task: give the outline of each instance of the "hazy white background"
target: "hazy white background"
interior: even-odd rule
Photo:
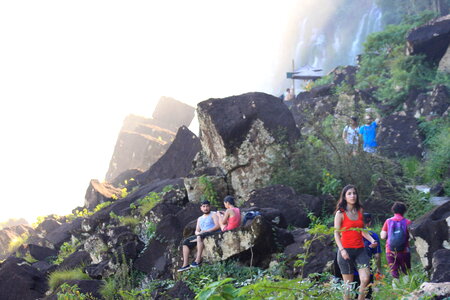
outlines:
[[[276,93],[286,87],[274,86],[274,82],[280,82],[280,71],[290,67],[291,54],[295,49],[285,48],[287,31],[296,28],[290,17],[299,7],[300,1],[201,0],[181,1],[67,1],[0,1],[0,8],[0,169],[1,196],[0,219],[24,217],[33,222],[36,216],[53,213],[68,214],[72,208],[83,204],[85,192],[91,178],[103,180],[124,117],[131,113],[150,117],[157,100],[164,95],[193,105],[211,97],[222,97],[253,91]]]

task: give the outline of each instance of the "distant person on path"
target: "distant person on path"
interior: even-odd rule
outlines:
[[[350,283],[354,281],[354,269],[358,270],[360,281],[358,300],[365,300],[366,289],[370,279],[369,262],[369,258],[364,246],[363,237],[367,239],[370,243],[369,247],[374,249],[377,245],[376,240],[368,233],[362,230],[364,228],[363,213],[363,209],[360,203],[356,187],[352,185],[346,185],[342,191],[337,206],[334,221],[335,232],[334,235],[338,249],[337,260],[345,284],[344,293],[344,299],[351,299],[351,292]]]
[[[289,101],[293,99],[294,98],[290,88],[287,88],[284,94],[284,101]]]
[[[219,212],[218,215],[219,222],[221,230],[224,231],[231,230],[236,228],[240,226],[241,220],[240,208],[235,207],[235,201],[233,197],[229,195],[224,198],[224,205],[226,209],[225,213],[223,212]]]
[[[350,124],[344,127],[344,129],[342,135],[344,142],[347,146],[350,153],[354,155],[357,153],[359,144],[359,129],[356,117],[352,116],[351,119]]]
[[[368,114],[369,115],[366,115],[364,119],[365,121],[365,125],[361,126],[359,130],[359,132],[362,136],[363,140],[363,149],[365,152],[372,153],[376,153],[377,146],[376,137],[376,129],[378,126],[379,120],[378,118],[374,120],[372,116]]]
[[[408,219],[404,218],[404,215],[407,209],[405,204],[401,202],[395,202],[391,209],[394,214],[394,216],[386,220],[382,228],[380,235],[381,239],[387,239],[386,246],[386,256],[393,278],[399,278],[399,270],[406,274],[411,267],[411,257],[409,245],[409,226],[412,222]]]
[[[180,272],[187,270],[192,267],[198,267],[202,260],[202,253],[204,248],[203,239],[208,236],[212,235],[219,232],[220,227],[217,215],[216,213],[210,211],[210,202],[206,200],[201,202],[200,208],[203,213],[203,215],[198,218],[195,233],[196,234],[192,236],[183,241],[182,252],[183,250],[183,263],[182,267],[177,271]],[[195,261],[189,265],[188,261],[190,252],[196,245],[197,247],[197,252]]]

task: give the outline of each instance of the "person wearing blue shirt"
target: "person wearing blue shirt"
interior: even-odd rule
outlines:
[[[366,124],[362,126],[359,128],[359,132],[362,136],[363,140],[363,149],[365,152],[372,153],[376,153],[377,144],[376,139],[376,129],[378,126],[379,119],[373,120],[373,119],[370,115],[366,115],[364,119]]]

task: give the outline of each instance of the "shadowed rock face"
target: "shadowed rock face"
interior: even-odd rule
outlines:
[[[280,149],[280,143],[285,142],[291,145],[298,139],[299,133],[295,125],[292,115],[286,106],[276,97],[262,93],[250,93],[221,99],[211,99],[199,103],[197,109],[200,127],[200,136],[202,147],[210,167],[220,167],[228,178],[235,193],[239,197],[245,197],[252,190],[265,184],[269,179],[271,168],[269,163]]]
[[[162,97],[159,101],[154,111],[152,119],[131,115],[125,119],[117,140],[113,155],[111,159],[109,169],[105,177],[108,182],[113,182],[117,176],[130,169],[136,169],[141,171],[145,171],[162,156],[169,147],[175,136],[177,131],[180,126],[189,126],[194,116],[194,108],[188,105],[171,98]]]
[[[450,249],[440,249],[433,254],[432,264],[431,277],[432,282],[450,282]]]
[[[414,238],[415,242],[416,250],[419,255],[424,268],[429,269],[432,267],[433,254],[440,249],[450,249],[450,202],[446,202],[420,218],[418,220],[414,221],[410,228],[410,231]]]
[[[161,180],[164,179],[172,179],[186,176],[192,170],[192,162],[195,156],[201,149],[200,141],[197,136],[190,131],[186,126],[180,127],[174,140],[165,154],[145,172],[135,177],[138,184],[143,185],[147,184],[157,179]]]
[[[34,230],[30,227],[26,225],[15,225],[17,226],[13,226],[5,228],[0,230],[0,259],[4,259],[9,256],[8,249],[10,242],[17,238],[21,238],[20,237],[25,234],[30,234],[34,233]]]
[[[424,25],[414,29],[407,35],[407,54],[412,55],[421,54],[425,54],[430,61],[437,62],[443,57],[450,43],[450,15],[447,15],[434,20]]]

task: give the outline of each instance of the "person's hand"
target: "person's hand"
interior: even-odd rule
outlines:
[[[379,244],[375,241],[368,246],[371,248],[376,248],[378,245]]]
[[[349,260],[350,259],[349,255],[345,249],[341,249],[343,250],[340,250],[341,255],[345,260]]]

